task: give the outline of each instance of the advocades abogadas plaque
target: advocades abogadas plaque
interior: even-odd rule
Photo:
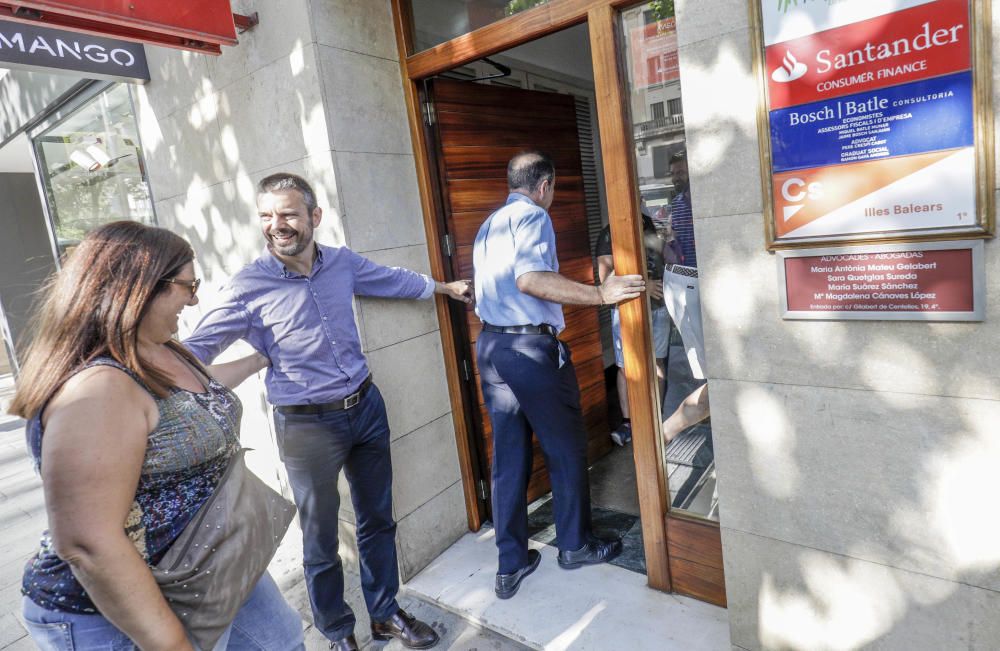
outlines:
[[[984,119],[978,98],[988,80],[977,74],[975,6],[985,0],[897,0],[888,3],[869,0],[759,0],[758,61],[765,101],[760,124],[766,134],[765,187],[770,191],[769,246],[814,243],[987,235],[992,222],[988,214],[989,193],[982,190],[992,184],[985,142],[992,142],[992,118]]]
[[[935,242],[778,251],[779,275],[783,318],[840,320],[845,319],[889,320],[980,321],[984,319],[983,259],[983,241]]]

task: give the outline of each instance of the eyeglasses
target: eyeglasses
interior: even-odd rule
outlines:
[[[163,282],[184,286],[189,288],[192,298],[196,295],[202,279],[197,278],[193,280],[184,280],[173,277],[162,279]]]

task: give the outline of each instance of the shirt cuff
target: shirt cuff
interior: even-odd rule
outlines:
[[[436,281],[428,275],[421,274],[425,281],[426,285],[423,291],[418,298],[421,300],[425,300],[430,298],[434,293],[436,285]]]

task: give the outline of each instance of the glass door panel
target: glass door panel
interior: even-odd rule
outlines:
[[[708,407],[708,391],[703,374],[704,358],[698,285],[698,267],[692,217],[692,200],[688,181],[681,81],[678,63],[676,23],[670,2],[649,2],[621,11],[620,29],[637,175],[649,282],[647,289],[661,412],[665,464],[671,510],[718,521],[718,498],[716,489],[714,455]]]
[[[464,34],[548,2],[550,0],[410,0],[413,23],[415,51],[423,51]]]

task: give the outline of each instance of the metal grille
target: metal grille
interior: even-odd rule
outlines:
[[[597,240],[603,227],[602,221],[601,200],[598,178],[599,172],[595,148],[595,138],[589,97],[574,96],[576,111],[578,136],[580,145],[581,165],[585,197],[585,206],[590,247],[591,253],[595,251]],[[611,336],[611,310],[608,308],[599,310],[599,317],[602,345],[606,348],[612,347]],[[598,277],[595,257],[594,262],[594,278]]]
[[[668,463],[697,467],[706,467],[713,460],[712,448],[711,427],[701,423],[684,431],[669,443],[665,452]]]

